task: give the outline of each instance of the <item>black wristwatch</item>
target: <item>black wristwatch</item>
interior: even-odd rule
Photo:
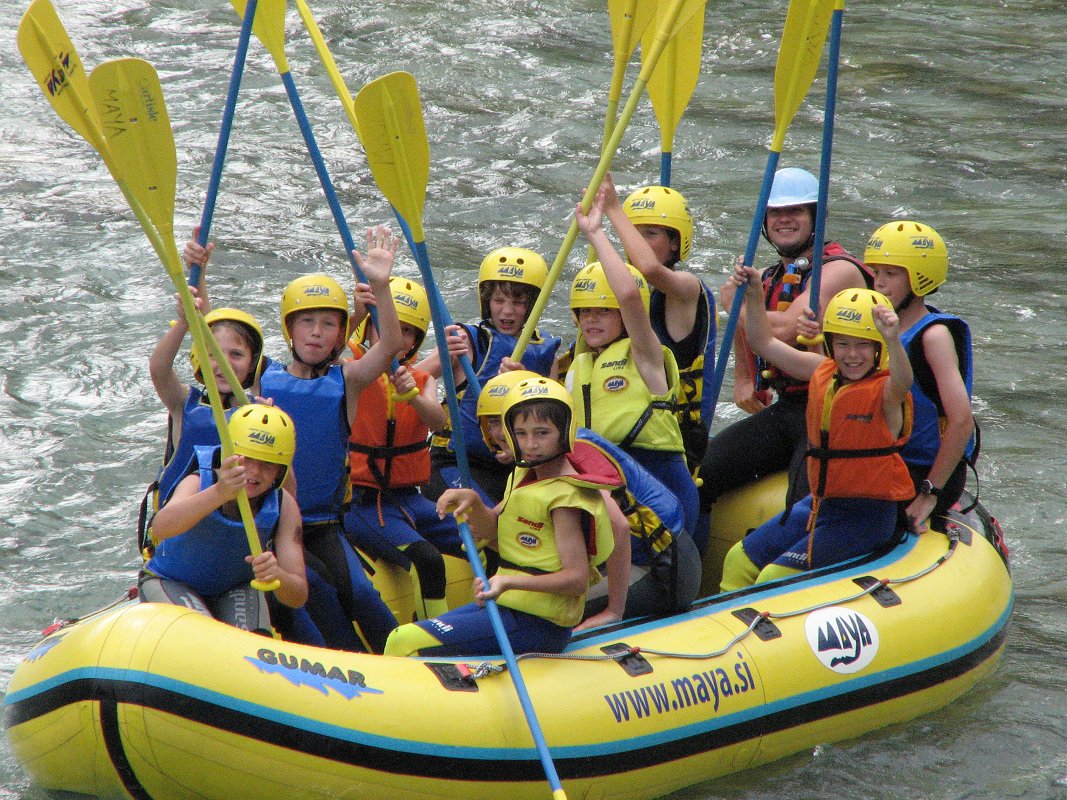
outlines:
[[[923,479],[918,486],[918,493],[921,495],[939,497],[941,493],[941,489],[936,488],[929,479]]]

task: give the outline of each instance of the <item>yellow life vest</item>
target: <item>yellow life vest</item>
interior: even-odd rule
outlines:
[[[604,562],[612,552],[614,543],[610,517],[600,490],[617,488],[609,479],[596,476],[566,476],[538,481],[530,470],[517,468],[511,477],[497,528],[498,549],[501,561],[498,573],[503,574],[547,574],[559,571],[562,567],[550,511],[559,508],[574,508],[580,511],[592,578],[595,566]],[[539,616],[565,627],[572,627],[580,621],[584,610],[585,596],[566,596],[554,593],[516,589],[509,589],[498,597],[499,605]]]
[[[579,423],[625,449],[631,446],[655,451],[684,452],[684,446],[677,418],[674,414],[679,383],[679,372],[675,358],[667,347],[663,347],[664,363],[668,386],[667,393],[660,395],[652,394],[643,380],[632,356],[630,338],[625,338],[611,344],[598,354],[586,351],[578,353],[567,376],[567,384],[572,394]]]

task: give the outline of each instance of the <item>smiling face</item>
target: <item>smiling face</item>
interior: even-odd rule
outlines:
[[[310,309],[296,312],[288,317],[287,321],[293,349],[301,360],[309,364],[317,364],[329,359],[344,346],[343,315],[340,311],[329,309]]]
[[[248,341],[229,325],[215,323],[212,327],[212,332],[233,371],[235,376],[241,383],[245,384],[252,370],[253,353]],[[220,394],[226,395],[233,394],[234,390],[225,378],[214,359],[209,356],[209,360]]]
[[[278,464],[249,457],[243,455],[241,462],[245,469],[244,487],[249,498],[253,499],[271,490],[276,484],[284,467]]]
[[[872,340],[834,333],[831,338],[832,355],[842,376],[849,381],[857,381],[866,376],[874,367],[877,361],[879,344]]]
[[[798,248],[808,248],[814,230],[812,216],[809,205],[795,205],[767,209],[766,218],[767,233],[772,246],[783,252],[796,252]]]
[[[579,328],[586,343],[593,350],[599,352],[626,334],[620,310],[610,308],[581,308],[577,310]]]

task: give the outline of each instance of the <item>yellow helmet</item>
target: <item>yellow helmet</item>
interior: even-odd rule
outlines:
[[[488,418],[494,416],[503,417],[504,402],[511,388],[523,380],[535,379],[541,376],[534,372],[522,369],[499,373],[484,384],[479,393],[476,406],[476,414],[483,439],[491,452],[497,452],[499,448],[489,435],[488,424]]]
[[[228,423],[228,431],[235,454],[283,466],[276,485],[283,483],[292,463],[296,447],[295,427],[290,417],[281,408],[259,404],[248,404],[235,410]]]
[[[623,211],[634,225],[659,225],[675,231],[679,234],[679,247],[678,258],[683,261],[689,257],[694,230],[693,221],[685,199],[678,191],[662,186],[646,186],[635,191],[628,196],[623,205]]]
[[[526,248],[514,247],[502,247],[494,250],[485,257],[480,265],[477,285],[482,307],[481,312],[483,318],[489,318],[488,299],[489,295],[482,287],[489,281],[503,281],[523,284],[539,292],[547,281],[548,269],[545,260],[537,253]]]
[[[912,291],[919,296],[927,295],[947,280],[948,268],[948,255],[946,246],[942,238],[932,227],[913,221],[890,222],[878,228],[872,235],[865,249],[864,263],[899,267],[907,270]]]
[[[547,280],[548,270],[545,260],[538,254],[530,249],[517,247],[501,247],[490,252],[483,260],[480,266],[478,280],[479,289],[485,281],[508,281],[526,284],[541,290]]]
[[[564,452],[571,452],[576,438],[577,422],[572,399],[566,388],[557,381],[539,375],[532,378],[521,380],[510,389],[504,399],[502,409],[505,435],[517,465],[523,467],[532,467],[556,457],[556,454],[533,461],[524,458],[513,434],[514,420],[522,407],[533,403],[548,402],[558,414],[552,414],[551,418],[563,433],[564,441]]]
[[[878,369],[884,369],[888,363],[888,354],[884,338],[875,325],[873,314],[873,306],[880,305],[892,310],[892,304],[886,296],[874,290],[850,288],[837,293],[828,303],[825,310],[823,322],[823,333],[829,337],[838,334],[875,341],[879,346],[879,352],[876,358]],[[832,355],[832,337],[828,344]]]
[[[420,332],[412,348],[400,361],[406,362],[415,355],[424,340],[430,325],[431,316],[428,296],[422,285],[412,280],[393,275],[389,282],[392,300],[400,322],[405,324],[409,324]]]
[[[570,306],[575,323],[577,326],[577,310],[583,308],[619,308],[618,301],[608,281],[601,262],[593,262],[578,272],[573,281],[570,298]],[[647,282],[641,273],[630,264],[625,264],[638,286],[646,312],[650,306],[650,292]]]
[[[263,362],[264,338],[261,326],[253,316],[239,309],[225,307],[210,310],[203,318],[210,328],[217,323],[227,322],[236,324],[244,333],[249,342],[252,355],[252,367],[248,375],[242,384],[243,388],[250,388],[258,379],[261,373]],[[203,382],[199,361],[194,350],[188,355],[195,379],[199,382]]]
[[[343,336],[338,344],[337,353],[343,347],[347,337],[350,314],[348,298],[340,284],[331,277],[323,274],[312,274],[299,277],[288,284],[282,294],[280,316],[282,332],[287,344],[292,347],[291,337],[288,326],[288,318],[295,312],[314,309],[332,309],[342,312],[342,330]]]

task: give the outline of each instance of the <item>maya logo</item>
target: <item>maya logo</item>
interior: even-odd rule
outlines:
[[[861,311],[854,309],[838,309],[836,316],[839,321],[848,322],[860,322],[864,316]]]
[[[523,547],[530,548],[538,548],[540,545],[540,538],[534,535],[526,533],[518,534],[517,540]]]
[[[330,287],[322,285],[307,286],[304,291],[304,296],[329,296],[330,292]]]
[[[493,397],[497,397],[506,395],[510,389],[507,385],[490,386],[487,392],[488,396]]]
[[[415,309],[418,308],[418,302],[416,298],[411,295],[405,294],[399,294],[393,297],[395,304]]]
[[[534,385],[528,386],[522,389],[520,394],[521,398],[528,398],[549,395],[549,388],[547,385],[535,384]]]
[[[574,287],[574,291],[579,292],[595,292],[597,288],[597,284],[596,280],[586,279],[575,280]]]
[[[273,447],[275,443],[275,436],[268,431],[259,429],[252,429],[248,435],[250,441],[270,447]]]
[[[497,274],[502,277],[517,278],[524,278],[524,267],[513,265],[501,266],[497,271]]]
[[[631,209],[636,210],[654,210],[657,202],[653,199],[646,198],[644,199],[636,199],[631,205]]]
[[[628,382],[626,378],[621,376],[610,378],[604,382],[603,387],[605,392],[618,392],[627,388]]]
[[[879,640],[877,629],[872,621],[860,612],[841,607],[829,607],[817,611],[808,616],[805,625],[806,638],[813,652],[823,665],[836,672],[846,674],[858,672],[871,664],[878,652]]]
[[[927,237],[916,237],[912,239],[911,245],[918,249],[931,249],[935,247],[935,244],[933,240]]]

